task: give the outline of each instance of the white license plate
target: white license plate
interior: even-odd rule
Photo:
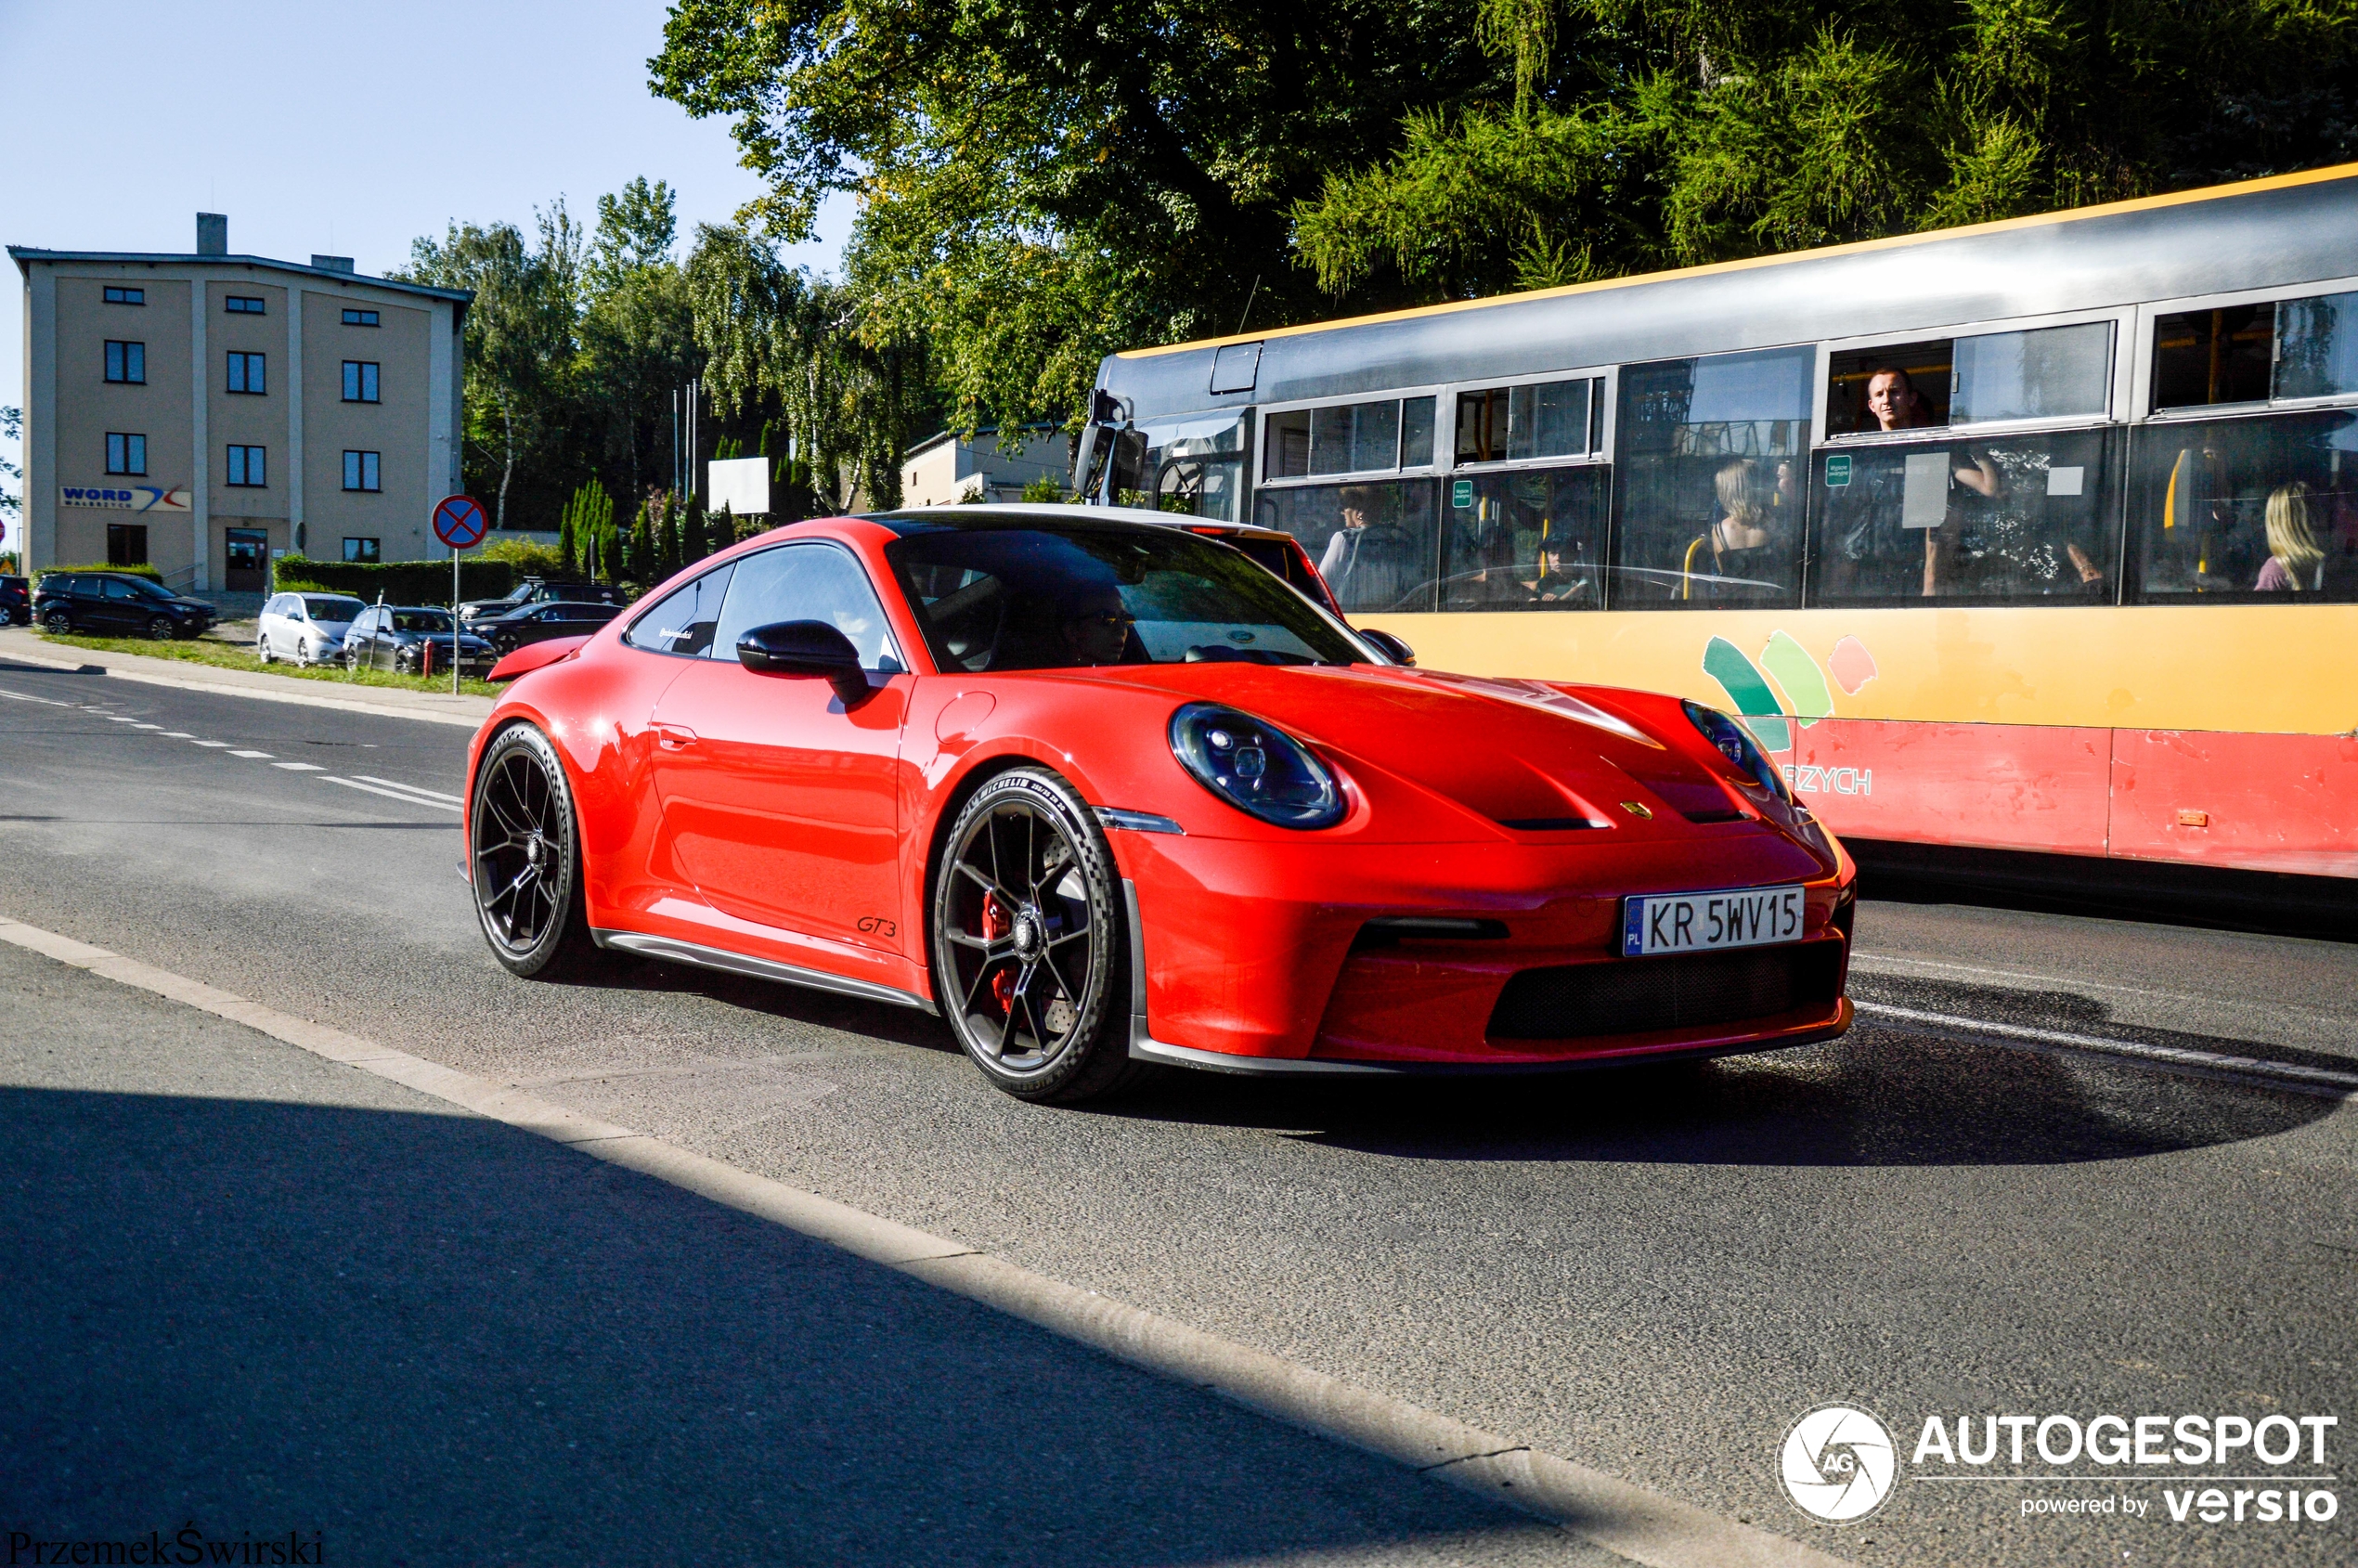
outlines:
[[[1799,940],[1804,929],[1804,889],[1799,885],[1661,895],[1631,896],[1623,900],[1623,955],[1639,956],[1774,944]]]

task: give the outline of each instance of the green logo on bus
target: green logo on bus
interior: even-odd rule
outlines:
[[[1847,487],[1851,483],[1853,468],[1853,458],[1846,454],[1837,454],[1827,458],[1825,473],[1825,484],[1830,488]]]
[[[1453,482],[1452,490],[1452,506],[1456,509],[1471,509],[1474,504],[1473,483],[1469,479],[1459,479]]]

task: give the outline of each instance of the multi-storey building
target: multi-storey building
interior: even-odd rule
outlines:
[[[226,217],[201,213],[194,254],[64,252],[9,246],[25,283],[25,565],[152,563],[174,587],[234,591],[264,589],[273,551],[297,550],[316,558],[391,561],[445,553],[429,529],[433,505],[460,488],[461,327],[471,294],[355,275],[351,258],[312,255],[309,266],[227,253]]]

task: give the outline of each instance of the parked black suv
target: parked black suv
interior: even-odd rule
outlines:
[[[29,625],[32,618],[30,578],[19,576],[0,576],[0,623],[14,625]]]
[[[501,615],[479,617],[466,623],[468,632],[489,642],[502,655],[525,645],[556,638],[591,635],[611,620],[623,614],[626,607],[618,603],[556,602],[521,605]]]
[[[500,616],[529,604],[551,603],[596,603],[621,605],[626,602],[618,589],[586,581],[569,581],[527,577],[507,595],[498,599],[463,602],[458,607],[462,625]]]
[[[174,593],[143,576],[102,572],[61,572],[44,575],[36,585],[32,606],[33,618],[50,631],[106,635],[142,635],[162,640],[197,637],[219,620],[218,609],[209,603]]]

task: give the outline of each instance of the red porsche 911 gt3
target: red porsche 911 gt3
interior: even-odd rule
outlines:
[[[1072,1101],[1108,1090],[1145,1062],[1268,1073],[1354,1074],[1546,1069],[1802,1044],[1842,1033],[1855,869],[1740,725],[1675,696],[1417,670],[1218,538],[1098,509],[972,506],[815,521],[776,530],[694,565],[591,637],[537,643],[505,659],[494,679],[519,675],[473,744],[467,807],[468,866],[483,930],[500,964],[526,977],[577,971],[605,947],[936,1011],[991,1082],[1025,1099]]]

